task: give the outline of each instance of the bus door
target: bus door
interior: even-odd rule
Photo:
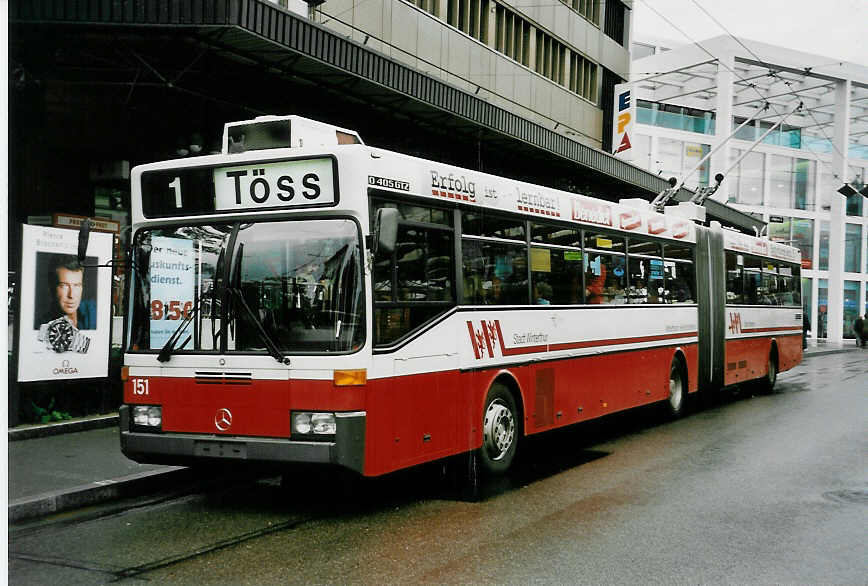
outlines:
[[[724,385],[725,336],[725,261],[723,245],[723,234],[719,224],[713,222],[711,228],[697,227],[696,270],[698,305],[699,349],[698,381],[700,390],[719,389]]]

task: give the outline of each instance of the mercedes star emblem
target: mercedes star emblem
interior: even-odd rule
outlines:
[[[232,414],[228,408],[222,408],[217,411],[214,418],[214,422],[217,429],[221,431],[225,431],[229,429],[232,423]]]

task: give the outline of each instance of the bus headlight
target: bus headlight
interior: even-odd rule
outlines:
[[[162,413],[161,406],[135,405],[132,408],[132,422],[135,427],[146,428],[149,430],[160,430],[162,422]]]
[[[332,439],[336,432],[335,413],[315,412],[293,412],[291,415],[291,434],[294,436],[308,436],[309,439]]]

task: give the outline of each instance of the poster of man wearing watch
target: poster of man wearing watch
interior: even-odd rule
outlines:
[[[18,381],[27,381],[101,377],[107,375],[111,320],[111,287],[112,269],[106,266],[111,259],[112,234],[91,232],[85,257],[78,259],[78,230],[30,226],[24,226],[20,312]]]

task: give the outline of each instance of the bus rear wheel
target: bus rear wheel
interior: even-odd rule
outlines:
[[[687,387],[683,369],[680,361],[677,357],[674,358],[670,367],[669,382],[669,394],[667,404],[669,416],[678,417],[683,414],[685,407],[687,395]]]
[[[768,361],[767,374],[759,380],[757,386],[760,393],[764,394],[768,394],[772,392],[776,383],[778,369],[777,356],[773,349],[769,354]]]
[[[482,446],[478,449],[479,463],[484,471],[491,474],[502,474],[509,468],[516,454],[518,441],[519,429],[515,400],[506,386],[497,383],[492,386],[487,395],[484,408],[482,425],[483,437]]]

